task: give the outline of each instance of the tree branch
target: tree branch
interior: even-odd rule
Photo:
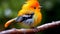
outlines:
[[[47,29],[56,27],[60,25],[60,21],[54,21],[56,22],[48,23],[44,24],[33,29],[17,29],[13,28],[9,30],[1,31],[0,34],[33,34],[37,32],[41,32]]]

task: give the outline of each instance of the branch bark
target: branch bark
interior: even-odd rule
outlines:
[[[0,34],[34,34],[38,32],[41,32],[47,29],[56,27],[60,25],[60,21],[54,21],[56,22],[47,23],[37,27],[33,29],[17,29],[13,28],[9,30],[1,31]]]

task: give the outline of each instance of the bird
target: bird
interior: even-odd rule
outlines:
[[[21,10],[19,10],[17,17],[10,20],[6,22],[4,26],[7,28],[13,21],[18,22],[20,26],[24,26],[22,28],[26,27],[33,28],[31,27],[36,27],[40,22],[41,24],[42,18],[42,16],[40,4],[38,1],[39,0],[28,0],[22,5]]]

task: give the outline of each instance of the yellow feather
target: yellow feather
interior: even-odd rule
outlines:
[[[33,15],[34,22],[31,26],[35,27],[36,26],[40,23],[42,19],[42,15],[40,11],[40,5],[38,1],[36,0],[29,0],[21,7],[23,8],[19,11],[18,16],[19,16],[23,15],[27,13],[30,14],[30,13],[34,12],[34,17]],[[28,26],[25,24],[21,23],[21,25]],[[33,8],[36,7],[36,9]],[[31,10],[32,12],[30,12]]]

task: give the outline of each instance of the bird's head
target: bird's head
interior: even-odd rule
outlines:
[[[22,7],[22,9],[29,10],[33,10],[40,9],[40,5],[38,1],[36,0],[29,0],[26,2],[25,3]]]

